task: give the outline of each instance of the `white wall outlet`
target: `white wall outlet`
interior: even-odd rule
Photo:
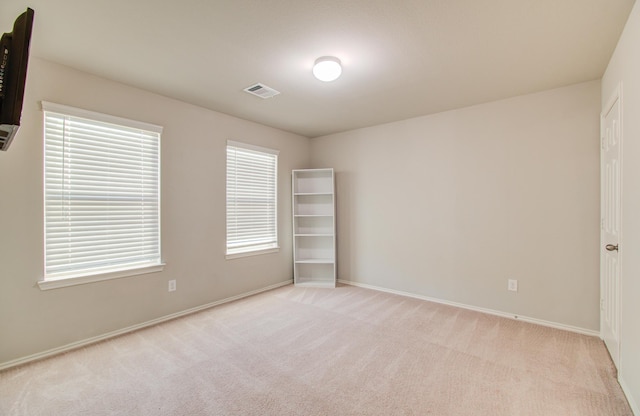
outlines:
[[[176,280],[169,280],[168,283],[168,290],[169,292],[176,291]]]
[[[517,292],[518,290],[518,281],[514,279],[508,279],[508,290],[511,291]]]

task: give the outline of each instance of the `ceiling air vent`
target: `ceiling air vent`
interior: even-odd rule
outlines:
[[[280,92],[263,84],[258,83],[244,89],[245,92],[249,93],[264,99],[273,97],[274,96],[280,94]]]

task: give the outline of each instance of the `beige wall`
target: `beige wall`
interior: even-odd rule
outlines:
[[[620,245],[621,275],[620,360],[619,379],[637,415],[640,415],[640,327],[637,320],[640,315],[640,242],[640,56],[640,5],[636,3],[631,13],[613,56],[602,80],[602,106],[604,107],[618,85],[622,84],[622,134],[623,138],[622,149],[622,229]]]
[[[8,152],[0,152],[0,318],[0,364],[22,357],[144,322],[193,307],[283,282],[292,278],[290,224],[290,173],[291,169],[308,167],[309,142],[306,138],[200,108],[36,59],[31,59],[21,127]],[[165,126],[162,143],[162,248],[166,267],[163,272],[46,291],[42,291],[34,284],[43,274],[42,115],[39,106],[41,100],[49,101]],[[279,253],[225,261],[225,145],[227,139],[243,141],[280,150],[279,165],[279,228],[281,248]],[[177,278],[177,292],[167,293],[167,281]]]
[[[337,180],[338,278],[360,283],[597,331],[599,327],[599,135],[600,82],[594,81],[572,86],[408,120],[312,139],[311,151],[313,167],[335,167]],[[507,292],[508,278],[519,280],[519,292]]]

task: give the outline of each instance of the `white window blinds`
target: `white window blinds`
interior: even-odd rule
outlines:
[[[277,169],[278,151],[231,141],[227,141],[227,186],[226,190],[227,224],[227,255],[231,255],[273,249],[278,248],[277,233]]]
[[[86,111],[65,106],[43,102],[45,130],[45,280],[92,275],[151,266],[160,264],[160,215],[159,160],[161,127]]]

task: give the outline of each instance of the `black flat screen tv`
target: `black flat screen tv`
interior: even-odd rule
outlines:
[[[22,110],[29,54],[29,49],[34,17],[34,11],[29,8],[15,20],[12,32],[3,34],[0,43],[0,150],[6,151],[11,143],[19,127]]]

